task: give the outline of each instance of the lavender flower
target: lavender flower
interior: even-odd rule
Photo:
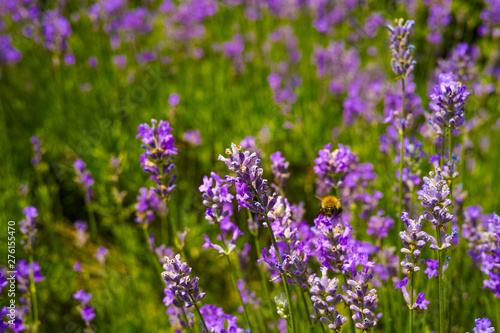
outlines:
[[[90,323],[95,317],[94,309],[89,305],[89,302],[92,297],[92,294],[88,293],[89,294],[85,293],[84,289],[83,289],[73,294],[73,298],[81,302],[80,303],[80,304],[77,308],[80,312],[82,319],[85,323],[87,327],[87,333],[94,332],[94,329],[93,329],[91,324]]]
[[[275,300],[277,307],[277,312],[280,317],[286,320],[289,316],[289,306],[287,298],[283,292],[280,296],[275,296]]]
[[[184,307],[188,308],[201,301],[204,297],[206,293],[200,293],[198,286],[198,276],[191,280],[189,275],[192,270],[186,263],[181,261],[181,257],[178,253],[173,259],[166,257],[163,267],[165,271],[161,274],[167,286],[165,290],[165,296],[164,301],[166,306],[173,304],[177,307],[181,308]]]
[[[22,242],[28,254],[32,254],[34,250],[35,236],[38,230],[37,228],[38,222],[34,220],[38,215],[37,209],[31,206],[24,208],[23,212],[27,218],[19,222],[21,232],[24,236],[22,237],[24,238]]]
[[[67,41],[68,37],[72,34],[72,31],[68,20],[57,10],[51,10],[43,13],[43,18],[42,25],[43,35],[45,39],[44,43],[44,47],[49,50],[54,51],[63,51],[67,49]]]
[[[85,192],[85,199],[86,203],[90,203],[92,198],[93,190],[91,187],[94,183],[94,181],[91,176],[89,171],[85,170],[86,164],[80,159],[78,159],[74,162],[74,166],[76,173],[75,181],[77,182]]]
[[[451,52],[446,59],[438,60],[438,67],[436,68],[434,81],[438,81],[439,74],[452,72],[457,81],[464,82],[470,81],[477,75],[476,62],[480,54],[480,49],[475,45],[470,45],[466,43],[460,43]]]
[[[327,275],[328,268],[321,267],[322,277],[317,277],[315,273],[309,277],[308,281],[311,287],[310,291],[311,295],[311,300],[315,309],[315,314],[311,315],[311,318],[318,319],[330,329],[340,332],[341,326],[346,323],[347,319],[346,317],[340,315],[335,309],[335,305],[343,299],[341,295],[337,294],[338,284],[339,282],[337,278],[329,279]]]
[[[434,276],[438,276],[439,275],[438,268],[439,264],[438,260],[427,259],[427,267],[424,272],[426,274],[428,274],[428,278],[430,279]]]
[[[383,216],[385,212],[382,210],[378,210],[376,215],[370,217],[367,223],[368,228],[366,230],[368,234],[373,236],[375,240],[380,240],[388,236],[388,230],[392,228],[394,223],[393,219],[389,216]]]
[[[338,148],[331,152],[332,146],[331,144],[326,144],[323,149],[319,151],[319,157],[315,159],[315,163],[314,172],[319,175],[319,182],[324,184],[327,188],[322,191],[329,193],[332,188],[337,188],[344,185],[344,180],[349,171],[351,171],[355,168],[359,161],[357,155],[351,152],[350,148],[341,144],[338,145]]]
[[[473,332],[480,333],[491,333],[495,331],[495,329],[494,327],[490,327],[491,325],[491,320],[488,318],[484,318],[480,319],[475,319],[476,328],[473,328]]]
[[[453,73],[439,74],[439,84],[434,86],[433,92],[430,96],[431,100],[432,100],[428,107],[434,112],[432,119],[429,119],[429,123],[437,134],[442,135],[446,128],[454,129],[465,124],[464,111],[463,105],[465,104],[465,100],[469,94],[466,90],[466,86],[459,82],[455,81]]]
[[[174,173],[166,183],[167,178],[171,173],[175,165],[172,163],[173,155],[177,154],[177,149],[174,145],[174,139],[171,133],[172,129],[167,121],[160,121],[158,128],[157,121],[152,118],[152,128],[147,124],[141,124],[138,128],[139,133],[136,138],[142,137],[143,147],[146,151],[140,157],[142,167],[144,167],[144,171],[153,175],[149,178],[153,180],[158,184],[155,191],[159,198],[164,200],[168,200],[172,191],[175,187],[174,182],[176,176]]]
[[[34,166],[38,166],[42,159],[42,155],[43,153],[41,147],[41,143],[38,137],[39,136],[35,136],[31,137],[31,142],[33,145],[33,154],[34,156],[31,161]]]
[[[401,266],[406,270],[406,274],[410,275],[420,270],[420,265],[422,265],[425,260],[420,258],[421,251],[429,240],[429,235],[422,230],[422,224],[423,218],[421,215],[417,221],[408,218],[408,213],[403,212],[401,219],[405,223],[407,231],[402,231],[398,234],[402,240],[403,246],[401,252],[405,255],[405,259],[401,262]]]
[[[97,259],[100,264],[104,266],[106,261],[106,257],[108,256],[109,252],[106,248],[101,246],[101,247],[98,248],[95,254],[95,258]]]
[[[430,31],[427,36],[427,40],[432,43],[438,44],[442,42],[442,33],[444,29],[451,21],[451,0],[443,0],[439,1],[433,0],[425,0],[423,4],[431,5],[429,9],[429,16],[427,20],[428,26]]]
[[[270,155],[270,158],[272,162],[272,171],[274,175],[275,179],[275,184],[271,185],[275,191],[281,193],[285,193],[287,188],[287,184],[290,173],[288,172],[289,162],[285,162],[285,158],[283,157],[281,152],[278,151]]]
[[[202,329],[203,333],[231,332],[238,333],[242,333],[245,331],[237,326],[237,317],[229,314],[225,314],[222,308],[218,308],[214,305],[206,304],[199,309],[204,318],[209,332],[206,332],[202,324]]]
[[[82,221],[75,221],[76,237],[76,246],[80,248],[84,246],[86,243],[88,239],[88,235],[86,233],[88,227],[86,222]]]
[[[226,180],[222,180],[218,175],[212,172],[210,178],[204,175],[203,181],[203,185],[199,186],[199,191],[203,193],[203,204],[208,207],[205,213],[205,218],[211,223],[219,223],[233,211],[224,210],[225,204],[231,203],[234,196],[229,193],[229,185]]]
[[[183,140],[190,143],[194,146],[196,146],[200,145],[202,141],[201,139],[199,130],[189,130],[184,133]]]
[[[14,64],[20,61],[21,57],[22,57],[21,52],[12,46],[11,37],[10,35],[0,35],[0,65],[10,64]]]
[[[412,28],[415,23],[412,19],[405,22],[402,18],[394,20],[394,26],[389,24],[385,27],[389,30],[390,36],[390,48],[392,51],[391,65],[394,73],[403,79],[409,76],[413,70],[416,62],[413,58],[412,53],[414,49],[413,45],[409,43],[409,39]]]
[[[156,196],[156,192],[154,188],[150,188],[149,192],[147,188],[139,188],[139,194],[137,197],[137,202],[135,206],[136,210],[136,216],[135,221],[140,224],[143,224],[145,228],[153,221],[155,216],[154,213],[160,210],[160,199]]]
[[[369,282],[373,277],[373,274],[369,273],[368,274],[365,268],[363,271],[358,271],[352,278],[347,281],[347,290],[346,292],[348,296],[347,303],[352,304],[348,307],[355,313],[352,316],[356,328],[365,331],[375,326],[382,315],[381,313],[377,314],[375,313],[378,301],[378,297],[376,289],[372,289],[368,290]]]

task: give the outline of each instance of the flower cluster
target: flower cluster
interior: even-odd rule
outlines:
[[[91,176],[89,171],[85,169],[86,165],[81,159],[77,159],[74,163],[74,167],[76,172],[76,176],[75,180],[81,187],[85,192],[85,202],[89,204],[92,198],[93,190],[91,187],[94,183],[94,181]]]
[[[193,269],[187,266],[187,262],[182,262],[179,253],[173,258],[165,258],[165,263],[163,267],[165,271],[162,273],[162,277],[166,284],[164,303],[167,306],[173,305],[179,308],[187,307],[188,308],[201,301],[204,297],[205,293],[200,293],[198,285],[198,277],[195,277],[192,281],[189,275]]]
[[[75,221],[74,225],[76,230],[76,246],[79,248],[83,247],[86,243],[88,239],[88,235],[86,233],[88,227],[86,222],[82,221]]]
[[[246,37],[238,33],[233,36],[232,40],[224,42],[221,45],[217,44],[214,45],[214,50],[217,52],[223,52],[225,58],[231,60],[236,74],[241,74],[245,69],[245,60],[244,55],[245,46],[244,42]]]
[[[212,243],[207,235],[203,235],[205,242],[203,245],[203,249],[211,248],[217,251],[221,254],[228,255],[234,250],[236,249],[236,241],[238,237],[243,235],[243,233],[235,224],[231,222],[230,218],[233,213],[233,209],[232,204],[226,203],[222,209],[221,217],[217,223],[219,224],[219,228],[220,232],[217,239],[223,243],[224,247],[217,244]]]
[[[492,325],[490,318],[482,318],[480,319],[475,319],[475,321],[476,327],[473,328],[473,332],[478,333],[491,333],[495,331],[495,328],[490,326]]]
[[[27,218],[19,222],[21,232],[24,236],[22,242],[28,254],[32,254],[34,250],[35,236],[38,230],[37,228],[38,222],[34,220],[38,215],[37,209],[32,206],[24,208],[23,212]]]
[[[85,293],[84,289],[83,289],[73,294],[73,298],[79,301],[80,301],[80,306],[79,304],[78,309],[81,315],[82,319],[87,327],[87,333],[94,332],[94,331],[90,323],[95,317],[96,315],[93,308],[89,305],[90,299],[92,298],[92,294],[88,293],[89,294]]]
[[[436,168],[434,173],[432,170],[429,174],[431,176],[423,178],[424,183],[421,190],[417,191],[418,198],[425,209],[422,217],[433,224],[440,234],[440,239],[436,241],[434,237],[430,236],[429,240],[431,244],[430,248],[434,250],[442,250],[451,247],[451,235],[446,234],[446,226],[448,222],[452,221],[453,217],[448,210],[452,202],[448,197],[450,193],[447,183],[444,179],[440,168]]]
[[[273,92],[273,99],[275,103],[280,106],[283,114],[288,114],[290,111],[292,106],[297,100],[295,89],[302,84],[302,79],[297,74],[296,65],[301,57],[301,53],[298,48],[298,41],[293,32],[292,28],[288,26],[279,27],[269,36],[270,44],[283,44],[289,58],[272,65],[271,72],[267,79],[270,86]],[[270,45],[266,48],[271,49]]]
[[[140,156],[141,165],[144,169],[144,171],[151,174],[150,179],[154,180],[157,184],[155,191],[160,199],[168,200],[172,191],[175,188],[174,181],[177,175],[173,174],[168,182],[166,181],[175,166],[172,162],[173,155],[177,154],[177,149],[174,145],[174,138],[171,132],[172,129],[167,121],[161,121],[157,127],[157,120],[152,119],[152,128],[147,124],[139,124],[137,138],[142,137],[142,146],[146,151]]]
[[[205,214],[205,218],[211,223],[219,223],[225,219],[229,215],[231,211],[223,209],[228,203],[229,205],[234,197],[229,191],[229,185],[226,181],[221,179],[217,174],[212,172],[210,177],[204,176],[203,181],[203,185],[199,186],[199,191],[202,192],[203,203],[207,208]]]
[[[377,314],[375,313],[378,301],[378,297],[376,289],[368,289],[369,283],[373,277],[373,273],[368,273],[366,268],[361,271],[357,271],[353,277],[347,281],[347,303],[351,305],[349,307],[354,313],[352,316],[356,328],[362,330],[367,330],[377,325],[378,320],[382,315],[382,313]]]
[[[322,276],[318,278],[315,273],[309,277],[308,281],[311,287],[310,292],[311,296],[311,300],[315,309],[315,314],[310,316],[311,318],[318,319],[330,329],[340,332],[341,326],[346,323],[347,318],[339,314],[335,309],[335,305],[343,299],[341,295],[337,294],[339,280],[337,278],[329,279],[327,275],[328,268],[322,266],[321,270]]]
[[[272,171],[274,175],[274,181],[276,182],[271,185],[276,192],[281,193],[285,193],[287,189],[288,178],[290,177],[290,173],[288,172],[289,162],[286,162],[284,157],[283,157],[281,152],[278,151],[270,155],[270,158],[272,162]]]
[[[34,156],[31,161],[34,166],[36,166],[41,162],[42,158],[42,152],[41,143],[38,137],[37,136],[33,136],[32,138],[31,136],[31,142],[33,146],[33,150]]]
[[[68,19],[62,15],[59,10],[55,10],[45,11],[43,14],[42,28],[44,40],[44,47],[49,50],[54,51],[65,51],[68,46],[67,40],[72,33],[72,31]]]
[[[494,293],[494,295],[500,298],[500,217],[494,213],[488,217],[481,214],[480,209],[476,206],[468,208],[465,212],[465,220],[462,234],[469,242],[469,249],[468,254],[472,257],[475,262],[481,266],[481,271],[488,276],[489,279],[483,281],[483,287],[488,289]]]
[[[466,43],[460,43],[451,52],[446,59],[438,60],[438,66],[435,72],[435,81],[438,81],[439,74],[452,72],[457,81],[463,82],[472,81],[476,74],[476,62],[480,55],[480,49],[475,45],[470,45]]]
[[[214,305],[206,304],[199,309],[202,315],[208,328],[209,332],[206,332],[202,324],[202,329],[203,333],[214,333],[221,332],[219,333],[227,332],[238,333],[242,333],[245,331],[237,326],[237,317],[229,314],[225,314],[222,308],[218,308]]]
[[[401,265],[408,276],[420,270],[419,265],[423,264],[424,260],[420,258],[421,251],[429,240],[429,236],[426,232],[422,230],[422,226],[423,216],[420,216],[417,221],[410,219],[407,212],[403,212],[401,219],[405,223],[407,231],[402,231],[398,234],[402,240],[403,246],[401,252],[405,255],[405,259],[401,263]]]
[[[431,43],[440,44],[442,41],[442,34],[445,28],[451,21],[451,0],[424,0],[424,4],[429,6],[429,16],[427,20],[428,26],[430,31],[427,36],[427,40]]]
[[[392,55],[391,64],[393,72],[399,77],[404,78],[408,77],[412,72],[416,63],[413,59],[412,53],[414,49],[413,45],[409,43],[409,39],[412,28],[415,23],[412,19],[405,22],[402,18],[394,20],[394,26],[389,24],[385,27],[389,30],[390,36],[390,48],[392,51]]]
[[[332,151],[332,143],[325,145],[323,149],[319,151],[319,156],[315,160],[314,172],[319,175],[319,183],[324,185],[322,190],[323,194],[328,194],[332,188],[338,188],[343,186],[346,175],[356,167],[359,161],[357,155],[351,152],[350,148],[341,144],[338,145],[338,148]]]
[[[454,129],[465,124],[464,111],[463,106],[467,97],[470,93],[466,91],[466,86],[459,82],[454,80],[454,76],[453,73],[439,74],[439,84],[434,86],[432,95],[430,95],[431,101],[429,105],[430,109],[434,112],[433,117],[429,119],[429,123],[438,135],[443,135],[446,128]]]
[[[160,207],[160,199],[156,195],[154,187],[149,190],[149,192],[147,188],[139,188],[139,194],[137,197],[137,202],[135,206],[136,210],[136,215],[135,222],[142,224],[146,227],[153,221],[155,216],[154,212],[158,211]]]

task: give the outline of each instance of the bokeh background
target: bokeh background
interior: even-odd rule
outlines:
[[[379,151],[379,139],[389,124],[383,123],[386,93],[400,89],[391,70],[386,23],[400,17],[416,21],[411,41],[415,46],[414,83],[423,108],[427,113],[430,89],[436,82],[437,62],[450,56],[458,43],[467,43],[479,49],[473,63],[473,79],[466,83],[472,93],[466,104],[466,119],[476,122],[474,127],[456,140],[465,146],[458,181],[468,193],[464,206],[480,204],[486,214],[498,210],[500,193],[500,144],[498,110],[499,23],[486,20],[482,12],[499,10],[495,1],[374,1],[328,2],[328,8],[344,8],[341,15],[321,29],[319,1],[213,1],[209,0],[165,1],[102,1],[96,3],[85,1],[0,1],[0,33],[3,37],[0,53],[0,183],[1,257],[6,258],[6,221],[23,219],[22,209],[30,204],[38,208],[40,224],[35,257],[46,279],[38,284],[40,332],[82,332],[83,325],[72,295],[81,288],[91,292],[97,316],[94,320],[99,332],[170,332],[168,320],[162,300],[164,284],[151,266],[150,252],[134,219],[138,188],[154,186],[140,167],[141,143],[136,137],[138,125],[154,119],[170,121],[178,152],[174,159],[177,185],[168,204],[168,221],[178,229],[189,228],[184,249],[187,259],[207,296],[205,302],[222,306],[227,313],[237,314],[238,300],[225,264],[212,250],[202,250],[203,234],[217,234],[206,221],[198,187],[211,171],[224,175],[227,167],[216,158],[233,142],[238,143],[251,136],[262,153],[265,178],[272,179],[269,155],[279,150],[290,163],[289,200],[294,203],[304,202],[306,220],[310,225],[319,212],[313,166],[319,150],[328,142],[348,144],[362,163],[372,163],[378,176],[373,187],[384,194],[377,205],[396,220],[394,155]],[[484,276],[465,253],[467,244],[461,244],[462,251],[450,261],[451,282],[449,320],[453,332],[469,331],[478,317],[500,318],[499,300],[481,286]],[[319,78],[315,48],[328,46],[330,42],[344,42],[344,50],[355,50],[356,55],[343,53],[345,70],[353,69],[353,76],[367,74],[378,89],[363,87],[356,97],[367,100],[366,109],[354,112],[354,120],[346,120],[346,101],[352,92],[330,93],[330,79],[347,74],[337,72]],[[94,180],[92,207],[97,221],[100,243],[111,251],[104,270],[93,256],[99,244],[91,241],[81,249],[75,247],[74,220],[89,220],[83,193],[75,181],[74,160],[83,159]],[[286,105],[276,103],[267,77],[278,69],[280,61],[288,61],[287,73],[300,77],[301,84],[292,90],[297,100]],[[295,37],[300,59],[290,62],[290,51],[284,43],[272,41],[271,33],[282,26],[291,28],[287,41]],[[66,18],[72,32],[63,37],[62,29],[49,36],[45,29],[49,14]],[[44,151],[42,162],[36,168],[32,164],[33,150],[30,138],[38,135]],[[420,320],[421,331],[430,332],[437,319],[432,305]],[[149,228],[159,244],[169,230],[157,220]],[[246,223],[247,214],[243,211],[235,214],[235,221],[246,234],[239,242],[249,241]],[[184,140],[184,132],[198,129],[202,141],[198,145]],[[116,182],[110,162],[112,156],[121,158],[121,173]],[[415,133],[429,155],[437,153],[428,137]],[[378,330],[390,332],[398,318],[390,314]],[[261,292],[259,272],[250,269],[251,286]],[[388,302],[403,304],[401,294],[387,288]],[[73,271],[74,262],[81,261],[84,273]],[[179,104],[168,103],[172,93],[179,95]],[[422,166],[422,176],[432,169],[426,161]],[[414,121],[425,125],[427,115],[422,114]],[[266,234],[261,237],[262,248],[270,242]],[[117,56],[126,56],[126,64],[117,64]],[[264,318],[272,322],[272,310],[267,309]],[[123,204],[117,203],[116,193],[123,192]],[[370,237],[362,230],[357,237],[368,241]],[[389,314],[386,302],[381,301],[381,311]],[[22,246],[18,245],[17,259],[23,258]],[[89,64],[90,57],[97,57],[97,67]],[[107,12],[104,6],[116,6],[115,12]],[[253,248],[250,254],[254,263],[258,256]],[[239,45],[234,38],[238,33],[242,39]],[[38,13],[29,12],[36,5]]]

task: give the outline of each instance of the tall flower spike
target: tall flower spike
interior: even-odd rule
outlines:
[[[37,208],[31,206],[24,208],[23,213],[25,214],[26,218],[20,222],[20,230],[24,237],[22,242],[25,248],[28,253],[33,253],[34,249],[35,237],[37,230],[38,221],[33,220],[38,216]]]
[[[463,104],[470,93],[466,90],[466,86],[459,82],[454,80],[454,76],[453,73],[439,74],[439,84],[433,87],[433,93],[429,96],[431,100],[429,107],[434,113],[431,119],[429,119],[429,123],[437,134],[442,135],[446,128],[454,129],[465,124],[464,111]]]
[[[408,77],[413,70],[416,62],[413,58],[412,53],[414,49],[413,45],[409,43],[409,39],[412,28],[415,23],[412,19],[404,22],[404,19],[394,19],[394,26],[389,24],[385,27],[389,30],[390,36],[390,48],[392,52],[391,66],[393,71],[398,77],[404,78]]]
[[[357,271],[354,277],[347,281],[348,286],[347,287],[348,303],[351,303],[350,308],[354,313],[352,317],[355,323],[355,327],[365,332],[376,325],[383,313],[375,314],[377,306],[378,298],[376,289],[372,289],[368,290],[369,282],[373,277],[373,274],[364,271]]]
[[[310,291],[311,295],[311,300],[315,309],[315,314],[311,315],[311,318],[318,319],[330,329],[335,331],[340,332],[342,325],[346,323],[347,319],[346,317],[340,315],[335,309],[335,305],[341,301],[342,301],[342,296],[337,293],[339,280],[337,278],[329,279],[327,275],[328,268],[321,267],[322,276],[318,277],[314,274],[310,276],[308,281],[311,287]]]
[[[401,265],[408,275],[409,275],[420,270],[420,265],[424,264],[424,259],[420,258],[421,251],[429,240],[429,235],[424,231],[422,231],[422,224],[423,218],[421,215],[417,221],[408,218],[408,213],[403,212],[401,219],[405,224],[407,231],[402,231],[398,234],[402,240],[403,246],[401,252],[405,255],[405,259],[401,261]]]
[[[192,281],[189,275],[192,270],[187,264],[186,262],[182,262],[179,253],[173,258],[165,257],[165,263],[163,267],[165,271],[162,273],[162,277],[168,287],[165,290],[166,297],[164,299],[166,307],[173,303],[176,307],[186,307],[188,308],[194,305],[193,301],[197,303],[203,299],[206,293],[200,293],[198,285],[198,277],[195,277]]]
[[[177,174],[172,174],[169,180],[167,180],[175,166],[172,162],[173,155],[177,154],[177,149],[174,145],[174,136],[170,133],[172,130],[168,121],[161,121],[157,127],[157,120],[152,119],[152,128],[147,124],[139,124],[137,138],[142,137],[142,146],[146,151],[140,156],[141,165],[145,172],[152,174],[150,179],[154,180],[157,184],[155,191],[160,199],[168,200],[172,191],[175,187],[174,182]]]

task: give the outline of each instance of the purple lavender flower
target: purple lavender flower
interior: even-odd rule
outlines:
[[[319,157],[315,159],[315,163],[314,172],[319,175],[319,182],[324,183],[327,189],[329,187],[328,194],[332,188],[337,188],[343,186],[345,177],[347,173],[355,168],[359,161],[357,155],[351,152],[350,148],[341,144],[338,145],[338,149],[331,151],[332,147],[332,143],[325,145],[323,149],[319,151]]]
[[[229,314],[225,314],[222,308],[218,308],[214,305],[206,304],[199,309],[204,318],[209,332],[206,332],[202,324],[202,329],[203,333],[221,332],[227,332],[242,333],[245,331],[237,326],[237,317]]]
[[[41,147],[41,143],[38,137],[39,136],[35,136],[31,137],[31,142],[33,145],[33,154],[34,156],[31,161],[34,166],[38,166],[42,159],[42,155],[43,153]]]
[[[84,246],[86,243],[88,239],[88,235],[86,233],[88,227],[86,222],[82,221],[75,221],[74,226],[75,224],[76,234],[76,246],[80,248]]]
[[[237,33],[233,37],[230,41],[226,41],[220,46],[215,45],[214,49],[219,52],[223,52],[225,58],[231,60],[236,73],[239,74],[243,72],[245,68],[244,62],[243,53],[245,49],[244,40],[242,35]]]
[[[76,261],[73,267],[73,270],[76,272],[81,272],[82,270],[81,264],[78,260],[77,263]]]
[[[199,130],[189,130],[185,132],[183,136],[183,140],[190,143],[194,146],[196,146],[200,145],[202,141],[201,139]]]
[[[382,210],[378,210],[376,215],[371,216],[367,223],[368,228],[367,229],[368,234],[373,236],[375,240],[380,240],[388,236],[388,230],[392,228],[394,223],[393,219],[389,216],[383,216],[385,212]]]
[[[22,242],[26,250],[30,254],[32,254],[34,250],[35,236],[38,230],[37,228],[38,222],[34,220],[38,215],[37,208],[30,206],[23,209],[23,213],[25,214],[26,218],[19,222],[21,232],[24,236]]]
[[[70,66],[75,64],[75,57],[73,53],[66,53],[64,56],[65,65]]]
[[[0,65],[10,64],[14,64],[20,61],[21,57],[22,57],[21,52],[13,47],[12,44],[11,39],[12,39],[10,35],[0,35]]]
[[[106,259],[107,255],[108,257],[109,252],[106,248],[101,246],[101,247],[98,248],[95,254],[95,258],[99,261],[101,265],[105,265]]]
[[[403,79],[409,76],[413,70],[416,62],[413,58],[412,53],[414,49],[413,45],[409,43],[409,39],[412,28],[415,23],[412,19],[405,22],[402,18],[394,20],[394,26],[389,24],[385,27],[389,30],[390,36],[390,48],[392,51],[391,65],[394,73]]]
[[[116,55],[112,57],[112,61],[114,65],[121,69],[125,68],[127,62],[127,58],[126,55]]]
[[[270,158],[272,162],[272,171],[274,175],[275,183],[271,185],[275,191],[281,193],[285,193],[287,188],[287,184],[290,173],[288,172],[289,162],[285,162],[285,158],[283,157],[281,152],[278,151],[270,155]]]
[[[419,293],[413,306],[411,307],[414,309],[418,308],[421,309],[427,309],[427,304],[431,303],[429,301],[425,299],[425,292],[421,292],[423,293]]]
[[[429,240],[430,236],[422,230],[422,224],[423,218],[421,215],[417,221],[408,218],[408,213],[403,212],[401,219],[405,223],[407,231],[402,231],[398,234],[402,240],[403,246],[401,252],[405,255],[405,259],[401,261],[401,266],[406,270],[406,274],[410,275],[420,270],[420,265],[422,265],[425,260],[420,258],[421,251]]]
[[[315,309],[315,314],[311,315],[311,318],[318,319],[324,324],[327,325],[330,330],[340,331],[341,326],[346,323],[347,319],[346,317],[340,315],[335,309],[336,304],[343,300],[342,296],[337,293],[339,280],[337,278],[329,279],[327,275],[328,268],[321,267],[322,276],[318,277],[314,274],[310,276],[308,281],[311,287],[310,292],[311,296],[311,300]]]
[[[434,82],[437,82],[439,74],[452,72],[457,81],[464,82],[471,81],[477,75],[476,62],[480,54],[479,48],[475,45],[470,45],[466,43],[460,43],[452,51],[446,59],[438,60],[438,66],[436,69],[434,77]]]
[[[83,320],[88,328],[89,328],[92,333],[93,331],[92,327],[90,323],[92,319],[96,316],[94,312],[94,310],[89,304],[91,297],[92,299],[92,294],[88,293],[89,294],[85,293],[84,289],[83,289],[73,294],[73,298],[79,301],[80,301],[80,305],[76,308],[79,310]]]
[[[461,83],[454,80],[454,75],[451,73],[439,74],[439,84],[434,86],[433,93],[429,96],[432,100],[429,105],[429,108],[434,112],[433,117],[429,119],[429,123],[437,134],[442,135],[446,128],[454,129],[465,124],[464,111],[463,105],[465,104],[465,100],[470,93],[466,91],[466,86]]]
[[[438,270],[439,264],[438,260],[427,259],[427,267],[424,272],[426,274],[428,274],[428,278],[430,279],[434,276],[438,276],[439,274]]]
[[[30,293],[30,286],[29,288],[30,282],[31,274],[33,274],[33,278],[34,284],[44,280],[44,276],[41,273],[41,268],[38,263],[34,261],[30,264],[24,259],[17,261],[16,269],[18,273],[16,277],[18,282],[19,289],[22,293],[27,294],[25,293]]]
[[[172,134],[170,133],[172,129],[167,121],[160,121],[158,128],[157,121],[152,118],[152,128],[147,124],[143,124],[139,125],[137,138],[142,137],[142,147],[146,150],[140,157],[142,167],[144,167],[144,171],[153,175],[149,178],[153,180],[158,184],[155,191],[159,198],[164,200],[168,200],[172,191],[175,187],[174,182],[177,174],[172,174],[168,182],[165,181],[170,175],[175,165],[172,163],[173,155],[177,154],[177,149],[174,145],[174,139]]]
[[[482,36],[491,34],[492,37],[496,37],[500,36],[500,27],[499,29],[500,21],[500,9],[498,0],[486,0],[485,2],[486,6],[482,11],[480,15],[482,21],[482,25],[478,29],[478,34]]]
[[[352,319],[354,320],[356,329],[366,330],[377,325],[378,320],[382,315],[382,313],[377,314],[375,313],[378,301],[378,297],[376,289],[368,289],[369,283],[373,277],[373,274],[367,272],[366,268],[362,271],[357,271],[353,277],[347,281],[347,303],[352,305],[348,306],[353,312]]]
[[[142,224],[146,227],[153,221],[155,216],[155,212],[159,211],[160,205],[160,200],[157,196],[154,188],[151,188],[148,192],[148,189],[143,187],[139,189],[139,194],[137,197],[137,202],[135,206],[136,210],[136,215],[135,222]]]
[[[72,34],[72,31],[68,20],[57,10],[51,10],[43,13],[43,18],[42,25],[43,35],[45,39],[44,43],[44,47],[49,50],[53,51],[57,51],[61,50],[63,51],[67,49],[67,41],[68,37]]]
[[[495,331],[495,328],[491,327],[491,320],[488,318],[484,318],[480,319],[475,319],[476,328],[473,328],[473,332],[478,333],[491,333]]]
[[[166,257],[163,267],[165,271],[162,273],[162,277],[166,284],[165,295],[164,302],[166,306],[173,304],[177,307],[181,308],[184,307],[188,308],[201,301],[204,297],[206,293],[200,293],[198,286],[198,276],[191,280],[189,275],[192,270],[187,264],[186,262],[182,262],[179,253],[173,259]]]
[[[77,159],[74,163],[74,167],[76,172],[75,180],[85,192],[85,199],[86,203],[90,203],[92,198],[93,190],[91,187],[94,183],[94,182],[89,171],[85,169],[86,165],[81,159]]]
[[[97,67],[98,61],[96,57],[90,57],[88,60],[89,66],[93,68]]]
[[[231,213],[232,213],[232,209],[230,210],[224,209],[226,203],[231,203],[234,196],[229,193],[229,185],[226,180],[222,180],[218,175],[212,172],[210,178],[204,175],[203,181],[203,185],[199,186],[199,191],[202,192],[203,199],[203,204],[208,207],[205,213],[205,218],[212,223],[219,223]]]
[[[442,42],[442,33],[444,29],[451,21],[451,0],[442,0],[438,1],[434,0],[427,0],[423,2],[427,5],[431,5],[429,9],[429,16],[427,22],[430,31],[427,36],[427,40],[432,43],[438,44]]]

